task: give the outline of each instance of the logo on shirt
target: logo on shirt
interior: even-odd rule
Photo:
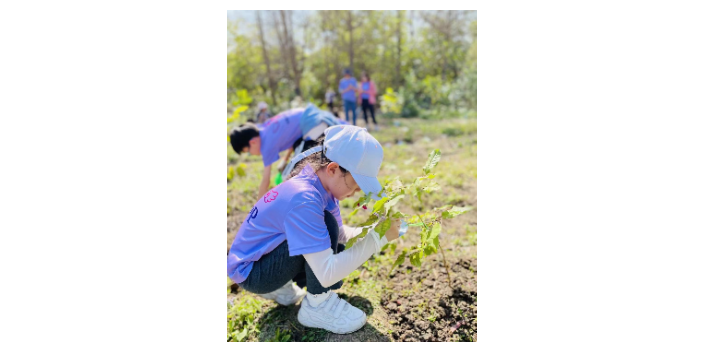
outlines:
[[[265,195],[264,200],[265,203],[269,203],[273,201],[277,198],[278,194],[278,192],[272,190]]]
[[[255,207],[250,211],[249,216],[246,221],[247,221],[248,225],[250,223],[250,219],[256,219],[256,218],[258,214],[258,209],[259,208]]]

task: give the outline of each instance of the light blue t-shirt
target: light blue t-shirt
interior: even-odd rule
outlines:
[[[348,79],[344,78],[340,79],[339,90],[341,93],[343,100],[348,101],[356,101],[356,95],[357,81],[353,76]],[[350,86],[355,87],[352,90],[342,93],[343,90]]]
[[[331,211],[341,228],[342,224],[339,208],[339,203],[330,193],[325,190],[320,180],[311,167],[307,165],[300,174],[284,182],[270,191],[256,203],[239,229],[228,254],[227,265],[228,276],[236,283],[244,282],[251,271],[253,264],[264,255],[272,251],[284,241],[288,241],[289,252],[290,256],[319,252],[331,247],[330,237],[324,219],[324,210]]]
[[[304,109],[294,109],[283,112],[271,118],[264,123],[258,126],[261,139],[261,153],[263,161],[265,167],[271,165],[279,159],[279,153],[292,147],[295,141],[302,136],[301,130],[299,125],[301,116],[303,115]]]
[[[361,87],[363,91],[367,91],[370,89],[369,85],[369,81],[365,82],[363,82],[361,83]],[[369,94],[367,93],[362,93],[361,96],[362,99],[369,99]]]

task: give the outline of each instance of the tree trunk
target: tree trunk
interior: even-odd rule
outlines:
[[[288,16],[286,15],[287,11],[280,10],[280,14],[282,19],[283,24],[284,38],[286,38],[286,46],[288,50],[288,55],[291,61],[291,66],[292,68],[296,94],[301,96],[300,85],[300,79],[301,74],[298,68],[296,55],[296,51],[294,39],[293,34],[293,27],[291,23],[291,13],[292,12],[288,11]]]
[[[281,60],[283,67],[284,76],[292,81],[292,77],[289,66],[288,52],[286,44],[287,40],[284,36],[280,27],[280,22],[278,17],[275,12],[271,12],[273,18],[277,37],[279,43]],[[285,99],[289,99],[292,97],[285,97]]]
[[[354,65],[354,47],[353,32],[354,28],[353,25],[352,10],[351,10],[347,12],[348,16],[347,17],[347,27],[349,34],[348,50],[349,58],[349,66],[353,71]]]
[[[277,105],[276,94],[276,84],[270,68],[270,63],[265,42],[262,22],[261,17],[261,11],[257,11],[257,20],[259,35],[260,42],[262,47],[263,55],[265,62],[269,85],[270,90],[272,94],[272,99],[275,106]]]
[[[395,81],[397,89],[399,89],[401,85],[401,31],[402,17],[401,10],[397,10],[398,21],[397,26],[396,35],[397,33],[397,54],[396,73],[396,77]]]
[[[327,91],[327,88],[331,85],[329,80],[330,76],[330,65],[329,50],[330,46],[329,41],[329,33],[327,33],[328,27],[328,15],[326,11],[321,11],[322,21],[322,25],[321,32],[323,33],[325,45],[323,49],[325,64],[325,77],[323,81],[325,85],[324,89]]]

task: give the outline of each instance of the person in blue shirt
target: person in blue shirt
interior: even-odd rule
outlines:
[[[259,199],[268,191],[271,184],[271,171],[273,163],[279,160],[279,152],[287,151],[286,155],[279,165],[278,172],[282,172],[288,160],[296,147],[301,146],[299,152],[307,150],[315,145],[315,140],[322,134],[326,127],[342,123],[344,122],[334,117],[331,113],[320,110],[311,103],[304,109],[293,109],[285,111],[267,120],[262,124],[247,123],[240,126],[230,134],[230,142],[234,151],[238,154],[246,152],[252,155],[261,155],[264,166],[262,177],[258,192]]]
[[[342,279],[354,271],[387,243],[398,238],[401,227],[400,220],[392,220],[390,229],[381,237],[372,228],[366,237],[347,250],[338,242],[341,223],[338,201],[354,196],[360,190],[367,194],[378,195],[382,189],[377,177],[383,158],[382,145],[363,128],[349,125],[337,125],[325,129],[323,145],[310,149],[296,165],[290,179],[271,190],[256,203],[239,229],[228,253],[227,266],[228,277],[245,290],[286,305],[294,304],[303,299],[297,318],[302,325],[344,334],[358,330],[367,322],[365,313],[339,297],[333,290],[341,287]],[[307,286],[307,293],[298,286]]]
[[[342,97],[345,113],[345,120],[349,122],[350,121],[349,116],[351,110],[353,117],[352,121],[352,125],[356,125],[356,111],[357,107],[356,98],[356,93],[358,89],[356,79],[352,75],[352,70],[348,68],[344,70],[344,77],[340,81],[339,87],[339,91]]]

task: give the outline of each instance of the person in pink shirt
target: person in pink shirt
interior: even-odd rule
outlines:
[[[367,115],[367,111],[369,111],[376,130],[378,131],[378,125],[375,119],[375,114],[374,107],[376,103],[376,96],[377,92],[376,87],[373,81],[371,81],[369,75],[365,72],[362,76],[359,91],[359,96],[358,100],[360,101],[366,126],[369,127],[369,124]]]

